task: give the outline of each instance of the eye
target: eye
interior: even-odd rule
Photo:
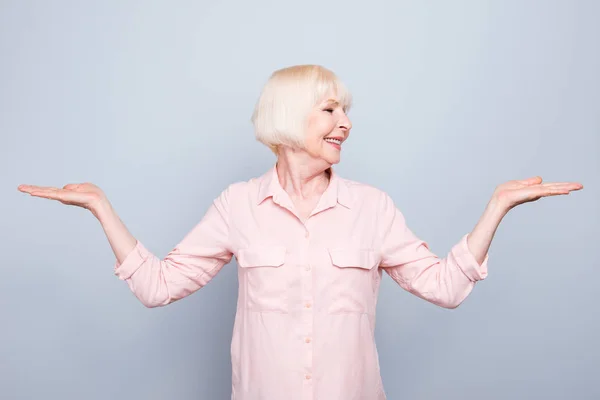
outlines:
[[[328,108],[323,111],[325,111],[331,113],[333,113],[334,109],[330,108]]]

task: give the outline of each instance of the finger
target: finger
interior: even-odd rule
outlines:
[[[541,190],[540,189],[539,195],[543,196],[545,196],[565,195],[570,193],[570,189],[560,188],[545,188]]]
[[[47,187],[49,188],[46,188],[34,190],[29,194],[34,195],[41,197],[46,197],[56,199],[64,199],[67,194],[71,193],[72,192],[66,190],[52,187]]]
[[[29,193],[34,190],[36,190],[36,188],[32,186],[28,185],[22,185],[18,187],[18,190],[22,192]]]
[[[28,192],[28,193],[32,191],[43,190],[58,189],[55,187],[42,186],[30,185],[21,185],[17,188],[22,191],[24,192]]]
[[[546,182],[540,185],[543,185],[541,186],[558,185],[574,185],[576,186],[581,185],[580,183],[576,182]]]
[[[579,183],[569,182],[560,182],[556,183],[546,183],[539,186],[557,189],[579,190],[583,188],[583,187],[584,186]]]
[[[22,184],[17,187],[18,190],[24,192],[28,192],[34,189],[36,187],[32,185],[28,185]]]
[[[63,195],[61,192],[54,190],[40,190],[36,191],[33,191],[29,193],[32,196],[45,198],[57,200],[62,200]]]

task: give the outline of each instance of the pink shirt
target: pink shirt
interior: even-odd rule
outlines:
[[[295,214],[292,202],[280,185],[275,167],[261,177],[230,185],[215,200],[202,219],[162,261],[147,250],[139,241],[121,265],[115,264],[115,274],[127,283],[137,298],[147,307],[163,306],[190,295],[208,283],[235,254],[238,263],[239,291],[231,348],[232,368],[232,400],[386,400],[380,374],[378,354],[374,338],[376,304],[383,271],[402,288],[434,304],[447,308],[457,307],[471,292],[476,282],[487,277],[487,254],[481,266],[467,248],[467,234],[454,246],[445,258],[439,258],[408,229],[403,216],[386,193],[371,186],[344,179],[333,173],[328,187],[314,211],[304,224]]]

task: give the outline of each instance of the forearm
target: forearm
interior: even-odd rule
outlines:
[[[103,200],[96,206],[92,212],[97,218],[101,224],[111,247],[119,264],[123,262],[128,254],[134,249],[137,243],[137,239],[132,235],[117,214],[108,200]]]
[[[508,209],[500,203],[493,199],[488,204],[483,214],[472,231],[468,236],[467,243],[469,249],[477,261],[480,264],[484,261],[485,257],[488,252],[495,233],[501,221],[508,211]]]

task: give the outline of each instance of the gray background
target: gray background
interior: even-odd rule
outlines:
[[[15,188],[22,183],[57,186],[90,180],[103,188],[131,232],[156,254],[162,257],[197,223],[214,197],[231,182],[248,179],[269,169],[275,160],[268,149],[255,141],[249,119],[261,87],[273,69],[300,63],[318,63],[333,69],[354,92],[353,131],[337,170],[344,177],[369,183],[390,193],[406,216],[410,227],[442,256],[477,222],[494,188],[504,181],[538,175],[549,181],[577,180],[585,185],[584,191],[522,205],[510,212],[500,226],[490,252],[490,275],[457,310],[445,310],[412,296],[386,277],[380,293],[376,334],[385,388],[390,399],[599,399],[600,389],[594,382],[600,371],[598,292],[600,76],[600,1],[370,1],[237,2],[162,1],[14,1],[0,1],[0,196],[2,204],[0,303],[0,399],[229,399],[231,385],[229,350],[237,292],[236,263],[229,264],[208,286],[186,299],[161,309],[145,309],[112,273],[114,257],[99,224],[88,211],[20,193]]]

